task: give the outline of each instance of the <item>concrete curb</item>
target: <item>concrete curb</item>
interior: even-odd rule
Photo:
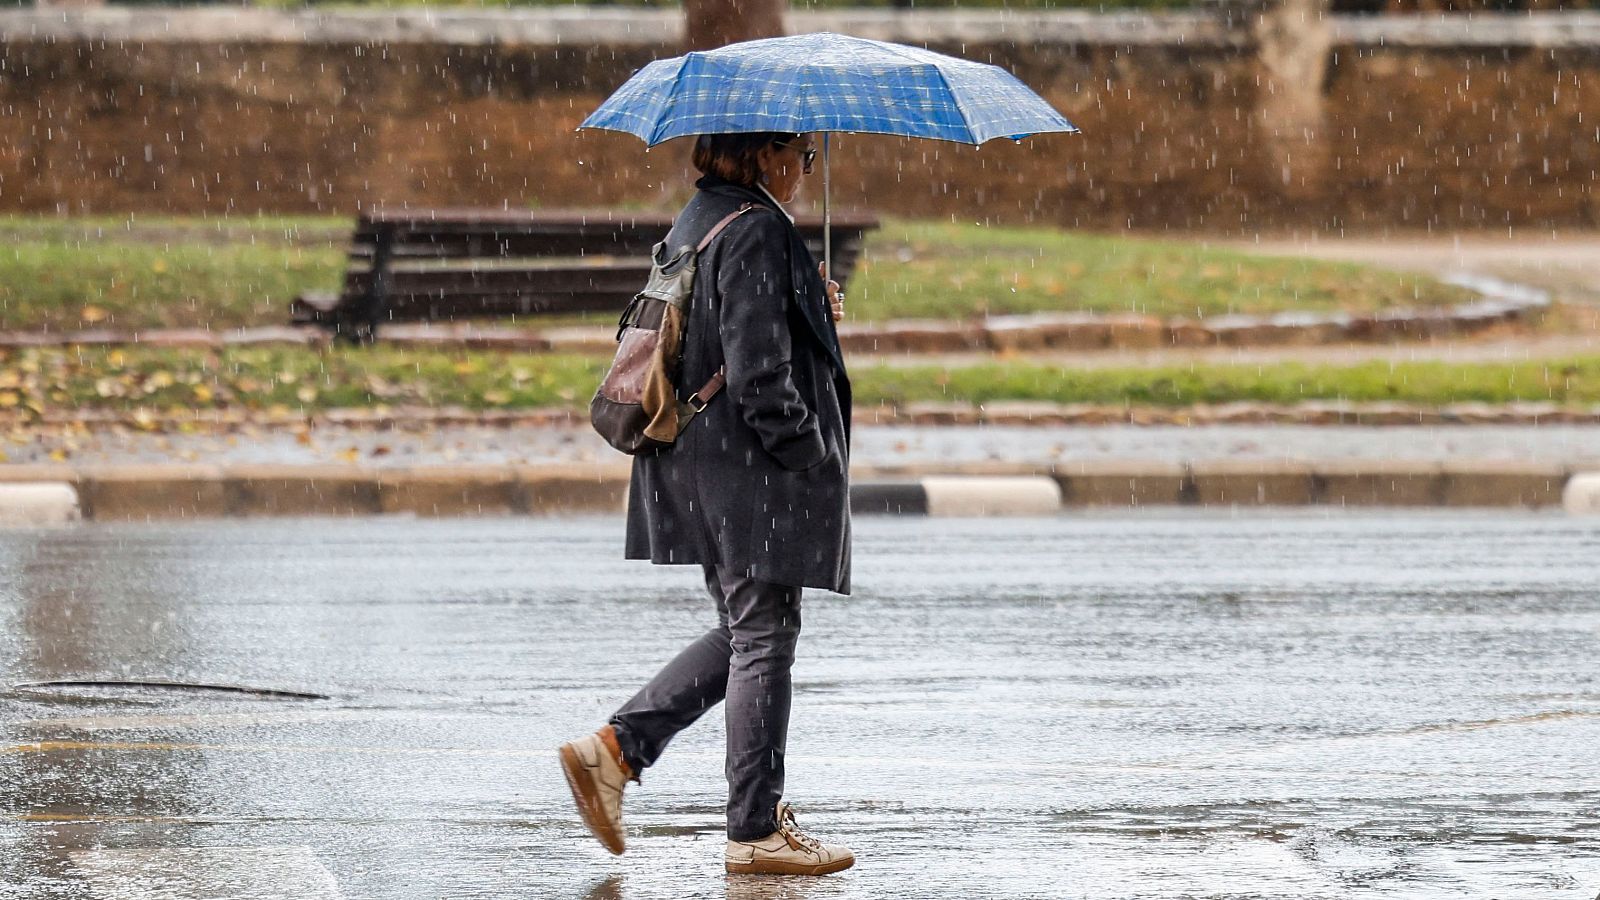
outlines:
[[[1066,312],[992,316],[973,321],[895,320],[873,324],[844,324],[839,327],[840,344],[846,352],[911,354],[983,351],[1010,352],[1065,350],[1159,349],[1169,347],[1256,347],[1421,340],[1468,335],[1494,327],[1528,321],[1551,305],[1549,293],[1488,277],[1460,274],[1442,280],[1477,292],[1480,300],[1436,309],[1392,308],[1369,314],[1287,312],[1269,316],[1228,315],[1205,318],[1161,318],[1145,315]],[[399,347],[609,355],[616,349],[613,327],[520,328],[456,324],[397,324],[384,329],[384,343]],[[182,329],[134,331],[95,329],[52,333],[30,332],[0,333],[0,349],[136,345],[217,350],[225,347],[276,344],[323,347],[331,343],[330,335],[318,326],[268,326],[222,330]]]
[[[931,516],[952,517],[1040,516],[1054,514],[1062,509],[1062,494],[1059,484],[1051,477],[1031,476],[934,476],[923,477],[920,482],[927,497],[927,514]]]
[[[0,465],[0,523],[9,521],[10,511],[30,509],[35,486],[55,484],[72,491],[75,510],[81,497],[82,518],[97,520],[164,520],[232,517],[408,514],[419,516],[450,516],[619,512],[625,504],[628,470],[614,466],[556,466],[540,467],[466,466],[376,470],[355,466],[222,466],[140,465],[73,468],[68,466]]]
[[[1489,279],[1462,276],[1446,281],[1475,289],[1483,300],[1436,309],[1393,308],[1370,314],[1286,312],[1270,316],[1235,315],[1168,319],[1136,314],[1056,313],[992,316],[973,321],[895,320],[872,324],[844,324],[839,327],[840,344],[846,352],[880,354],[928,354],[985,351],[1001,352],[1076,351],[1213,347],[1234,348],[1412,341],[1471,335],[1491,328],[1529,321],[1550,306],[1548,294]],[[520,328],[457,324],[396,324],[384,329],[383,343],[404,348],[610,355],[616,349],[614,327]],[[268,326],[214,331],[195,329],[128,331],[96,329],[48,333],[0,332],[0,349],[130,346],[134,345],[215,350],[232,347],[269,345],[328,346],[331,336],[317,326]]]
[[[64,525],[77,521],[81,516],[78,494],[72,485],[64,482],[39,481],[35,482],[0,483],[0,527],[42,527]]]
[[[1048,516],[1065,509],[1127,509],[1156,506],[1249,507],[1267,506],[1565,508],[1574,512],[1600,512],[1600,472],[1573,476],[1563,467],[1521,463],[1469,462],[1344,461],[1264,463],[1222,460],[1191,463],[1087,462],[1048,467],[1001,464],[907,468],[858,468],[851,490],[852,510],[863,515],[994,516]],[[357,466],[204,466],[154,465],[89,467],[0,465],[0,524],[49,524],[76,520],[172,520],[232,517],[412,515],[422,517],[617,513],[626,509],[628,466],[609,463],[577,466],[451,466],[374,469]]]
[[[1589,472],[1575,475],[1565,485],[1562,497],[1563,506],[1570,514],[1600,515],[1600,472]]]

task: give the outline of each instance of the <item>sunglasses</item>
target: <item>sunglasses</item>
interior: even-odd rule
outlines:
[[[774,146],[796,149],[800,153],[802,160],[802,170],[803,174],[812,174],[815,159],[819,151],[814,147],[803,149],[791,143],[779,141],[775,141]]]

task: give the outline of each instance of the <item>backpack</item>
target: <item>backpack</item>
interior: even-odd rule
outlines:
[[[686,401],[678,402],[675,382],[681,363],[683,334],[698,258],[727,225],[754,206],[746,204],[718,221],[693,248],[686,248],[668,260],[666,240],[657,243],[652,250],[652,269],[646,285],[630,302],[619,320],[617,333],[618,349],[590,404],[591,425],[614,448],[630,455],[671,446],[697,413],[703,410],[725,383],[725,369],[721,369]]]

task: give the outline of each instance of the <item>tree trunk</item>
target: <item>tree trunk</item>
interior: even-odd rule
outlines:
[[[686,50],[710,50],[732,43],[785,35],[784,17],[788,0],[683,0],[686,23]]]
[[[1254,15],[1246,18],[1254,34],[1260,85],[1255,118],[1263,148],[1286,197],[1317,196],[1329,169],[1329,130],[1324,107],[1323,84],[1327,72],[1331,39],[1330,0],[1261,0]]]

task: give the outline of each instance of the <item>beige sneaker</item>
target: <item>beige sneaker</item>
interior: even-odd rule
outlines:
[[[846,846],[826,845],[800,832],[788,802],[780,802],[777,808],[777,832],[754,842],[728,841],[725,850],[725,870],[734,874],[823,875],[844,870],[852,866],[855,860],[852,852]]]
[[[620,807],[624,787],[633,774],[623,758],[612,725],[607,725],[596,733],[563,745],[558,750],[563,771],[582,819],[591,832],[611,853],[621,855],[625,850]]]

